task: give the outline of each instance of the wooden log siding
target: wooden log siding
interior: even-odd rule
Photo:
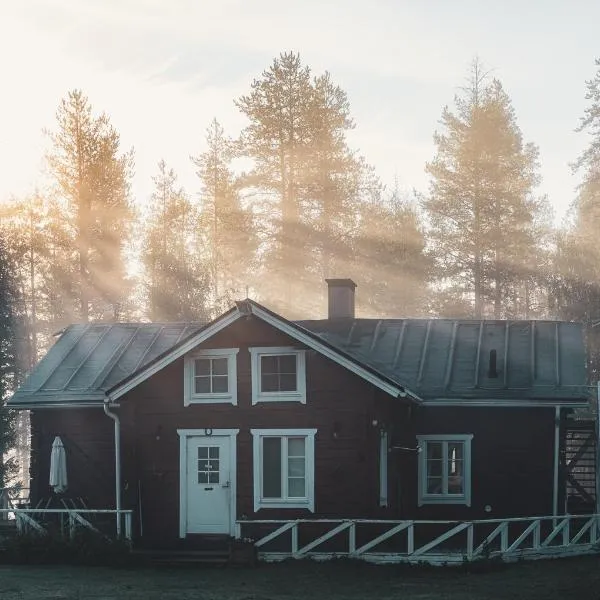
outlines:
[[[49,483],[50,455],[55,436],[61,436],[67,454],[67,466],[68,488],[64,495],[69,498],[83,498],[89,508],[106,509],[114,507],[114,424],[104,413],[102,408],[75,408],[62,410],[54,409],[39,409],[31,412],[32,442],[32,463],[31,467],[32,485],[30,494],[32,506],[36,506],[40,501],[45,502],[53,496]]]
[[[237,347],[238,407],[227,404],[200,404],[183,407],[183,359],[179,359],[120,399],[124,454],[128,457],[123,466],[123,478],[137,490],[140,486],[144,539],[164,542],[179,535],[179,440],[176,429],[240,428],[237,438],[237,518],[245,518],[370,517],[388,518],[395,514],[396,486],[390,478],[390,508],[379,508],[379,429],[407,419],[408,410],[405,401],[392,399],[355,375],[311,350],[306,351],[307,405],[291,402],[267,402],[251,405],[251,368],[249,346],[299,346],[294,340],[255,319],[245,319],[230,326],[203,345],[205,349]],[[253,509],[253,465],[251,428],[318,428],[315,443],[315,514],[301,509],[263,509],[255,513]],[[394,467],[391,463],[388,470],[393,473]]]
[[[406,483],[403,487],[403,518],[428,519],[452,519],[461,520],[532,516],[543,514],[552,514],[553,503],[554,433],[554,408],[463,407],[428,407],[416,408],[413,425],[417,434],[473,434],[471,445],[472,470],[471,475],[471,507],[460,505],[429,505],[417,506],[417,460],[403,462],[403,473]],[[559,510],[563,504],[564,475],[561,470],[559,481]],[[489,504],[491,512],[484,510]]]

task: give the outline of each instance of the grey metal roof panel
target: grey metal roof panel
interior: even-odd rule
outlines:
[[[434,319],[342,319],[295,322],[364,365],[376,371],[427,400],[445,398],[479,399],[484,398],[568,400],[587,398],[584,338],[582,324],[545,321],[489,321]],[[9,405],[100,402],[105,391],[113,388],[202,328],[204,323],[121,323],[77,325],[69,326],[10,400]],[[491,353],[495,353],[497,376],[490,372]]]
[[[301,325],[368,364],[376,367],[400,384],[410,389],[424,399],[447,398],[481,399],[486,398],[567,400],[587,398],[586,357],[582,324],[551,321],[514,321],[427,319],[376,320],[364,319],[341,319],[334,321],[300,321]],[[495,359],[496,373],[490,372]]]
[[[50,404],[64,402],[84,403],[91,401],[101,402],[104,397],[104,392],[150,362],[157,356],[172,348],[178,341],[200,329],[204,323],[171,323],[165,324],[119,323],[106,324],[71,325],[64,332],[9,401],[9,405],[16,406],[27,404]]]

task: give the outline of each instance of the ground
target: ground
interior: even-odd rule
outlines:
[[[387,600],[537,600],[600,599],[600,556],[571,559],[549,560],[517,564],[487,572],[468,573],[453,569],[414,568],[342,563],[300,563],[259,566],[255,568],[203,566],[199,567],[144,569],[122,569],[46,566],[0,566],[0,599],[5,600],[118,600],[122,599],[143,600],[298,600],[307,598],[314,600],[368,599]]]

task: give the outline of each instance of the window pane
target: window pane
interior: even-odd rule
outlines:
[[[195,393],[198,394],[210,393],[210,377],[195,377]]]
[[[213,471],[208,473],[208,483],[214,484],[218,484],[219,482],[219,471]]]
[[[464,494],[464,478],[460,475],[449,475],[448,480],[448,494]]]
[[[281,483],[281,438],[265,437],[263,440],[263,462],[262,466],[263,494],[263,498],[281,498],[282,494]]]
[[[225,376],[214,376],[212,382],[213,390],[212,388],[213,393],[228,393],[228,378],[225,374]]]
[[[208,479],[208,475],[206,472],[202,471],[201,470],[198,474],[198,483],[201,484],[205,484],[209,483]]]
[[[210,359],[195,359],[195,375],[203,375],[208,376],[210,373]]]
[[[463,470],[462,468],[463,458],[463,443],[452,442],[448,444],[448,474],[453,475],[462,474]]]
[[[217,446],[215,447],[209,447],[208,450],[208,455],[210,458],[217,459],[219,458],[219,449],[221,449]]]
[[[291,498],[302,498],[306,496],[305,489],[305,478],[288,478],[288,496]]]
[[[442,464],[443,464],[441,460],[429,460],[427,463],[427,476],[442,477]]]
[[[219,358],[217,359],[212,359],[212,371],[213,375],[227,375],[228,369],[227,371],[227,366],[228,358]]]
[[[265,374],[274,374],[279,372],[278,365],[277,356],[261,356],[261,373]]]
[[[296,355],[282,355],[279,357],[279,372],[283,374],[296,374]]]
[[[279,391],[297,391],[297,380],[295,374],[290,375],[288,374],[282,374],[279,378]]]
[[[278,375],[274,374],[265,374],[263,371],[261,378],[261,391],[266,392],[270,392],[279,391],[279,379]]]
[[[293,437],[288,439],[288,457],[305,457],[305,437]]]
[[[443,494],[442,483],[442,477],[427,477],[427,493],[432,494]]]
[[[198,459],[208,458],[208,448],[204,446],[200,447],[198,447]]]
[[[305,462],[304,458],[288,458],[288,477],[304,477],[305,473]]]
[[[442,459],[442,442],[427,442],[427,460],[434,459]]]

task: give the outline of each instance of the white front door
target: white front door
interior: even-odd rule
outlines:
[[[231,464],[230,447],[231,438],[227,436],[188,436],[186,440],[187,470],[186,513],[186,533],[209,533],[213,534],[222,533],[231,534],[232,486],[231,478],[234,474]]]

